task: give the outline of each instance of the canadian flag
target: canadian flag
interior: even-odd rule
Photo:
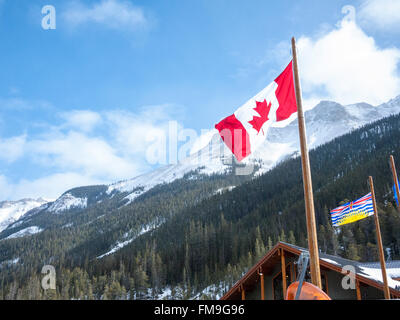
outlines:
[[[284,71],[273,82],[242,106],[232,115],[219,122],[215,127],[219,132],[220,136],[239,162],[244,159],[257,149],[257,147],[265,141],[269,127],[274,123],[288,119],[293,113],[297,112],[297,107],[294,86],[292,60]]]

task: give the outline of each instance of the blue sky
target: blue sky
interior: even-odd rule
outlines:
[[[55,198],[68,188],[80,185],[112,182],[148,171],[157,166],[146,161],[147,133],[162,134],[167,132],[168,121],[177,120],[180,128],[207,129],[229,114],[272,81],[290,60],[290,37],[298,38],[303,91],[306,107],[310,108],[323,98],[345,103],[366,102],[377,105],[400,94],[399,66],[400,58],[400,8],[397,0],[345,1],[289,0],[284,1],[192,0],[147,1],[143,0],[78,0],[74,1],[40,0],[0,0],[0,200],[42,196]],[[51,4],[56,10],[56,30],[42,29],[42,8]],[[341,10],[346,5],[352,5],[356,18]]]

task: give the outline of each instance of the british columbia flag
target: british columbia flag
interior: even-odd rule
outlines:
[[[371,193],[368,194],[359,199],[343,205],[335,209],[331,210],[330,214],[331,214],[332,223],[335,227],[354,222],[368,217],[374,214],[374,211]]]

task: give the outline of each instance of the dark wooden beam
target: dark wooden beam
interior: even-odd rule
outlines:
[[[260,279],[261,295],[261,300],[265,300],[264,282],[264,276],[262,268],[260,268],[259,273]]]
[[[360,284],[358,280],[356,280],[356,286],[357,300],[362,300],[361,296],[360,285]]]
[[[286,268],[285,257],[285,253],[284,249],[281,249],[281,261],[282,277],[283,295],[284,300],[286,297],[287,284],[286,277]]]
[[[241,300],[245,300],[245,290],[242,284],[241,289]]]

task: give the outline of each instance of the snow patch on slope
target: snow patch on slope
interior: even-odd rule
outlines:
[[[236,186],[227,186],[229,187],[225,187],[217,189],[214,193],[215,194],[222,194],[224,192],[231,192],[232,190],[236,188]]]
[[[75,197],[70,193],[66,193],[63,195],[54,202],[47,210],[50,212],[57,214],[70,209],[74,208],[78,208],[83,209],[87,207],[87,198],[81,198]]]
[[[20,259],[19,257],[16,258],[4,261],[0,263],[0,268],[5,266],[8,267],[18,264],[18,263]]]
[[[28,227],[21,230],[8,236],[6,239],[10,239],[23,237],[35,234],[43,231],[44,230],[36,226],[30,226],[32,227]]]
[[[97,259],[100,259],[104,257],[112,254],[116,252],[129,244],[140,236],[159,227],[160,225],[164,223],[164,221],[163,221],[156,224],[154,223],[147,224],[143,226],[141,230],[130,239],[123,241],[119,241],[113,246],[111,250],[102,255],[98,256]],[[127,238],[129,236],[129,232],[128,232],[124,234],[123,238]]]
[[[133,241],[135,239],[131,239],[126,241],[121,242],[117,242],[113,248],[111,250],[104,254],[97,257],[97,259],[100,259],[104,257],[112,254],[124,247]]]

